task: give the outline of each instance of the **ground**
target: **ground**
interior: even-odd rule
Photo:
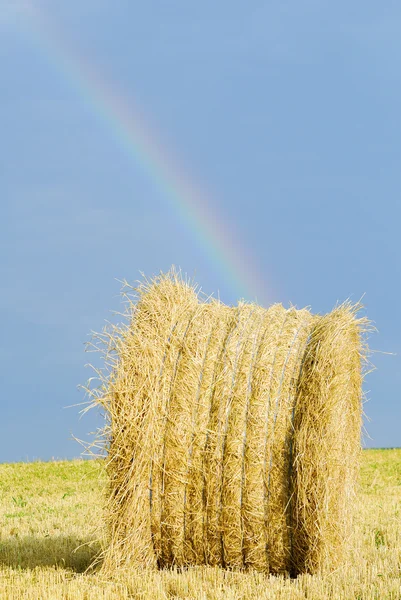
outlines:
[[[38,599],[105,600],[135,598],[146,600],[178,599],[209,600],[242,600],[267,599],[296,600],[306,598],[310,600],[401,600],[401,449],[393,450],[364,450],[362,458],[361,479],[355,528],[355,550],[348,565],[327,577],[302,576],[295,580],[253,574],[231,573],[212,568],[199,568],[180,573],[170,571],[121,573],[107,580],[99,573],[84,573],[101,547],[96,539],[101,538],[102,506],[105,477],[101,461],[76,461],[0,464],[0,600]]]

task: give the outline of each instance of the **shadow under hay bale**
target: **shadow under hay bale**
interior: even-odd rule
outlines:
[[[367,319],[357,318],[358,305],[343,304],[324,317],[313,315],[308,311],[274,305],[267,309],[251,304],[239,303],[237,307],[229,307],[216,300],[201,301],[195,288],[173,271],[138,287],[139,301],[127,303],[127,325],[115,328],[104,337],[110,373],[94,396],[105,409],[109,420],[107,434],[109,488],[106,510],[109,538],[104,554],[103,570],[111,572],[120,567],[181,567],[206,564],[294,575],[336,568],[345,557],[350,536],[353,496],[359,456],[362,407],[362,365],[366,351],[361,335],[367,328]]]
[[[31,570],[37,567],[46,567],[51,566],[69,569],[77,573],[82,573],[86,571],[99,553],[99,545],[97,541],[91,539],[81,538],[71,535],[57,535],[46,537],[35,535],[26,535],[21,537],[11,536],[0,541],[0,567],[5,565],[16,569]]]

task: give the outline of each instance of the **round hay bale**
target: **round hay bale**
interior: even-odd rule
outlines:
[[[346,303],[324,317],[276,304],[267,309],[245,302],[231,308],[216,300],[201,300],[196,289],[174,271],[139,285],[137,302],[129,301],[127,308],[128,323],[109,332],[106,352],[110,371],[99,390],[97,401],[104,406],[109,420],[107,439],[109,487],[106,508],[108,542],[104,552],[103,569],[111,572],[120,567],[165,567],[209,564],[230,568],[249,568],[272,573],[298,574],[336,568],[346,554],[351,525],[352,502],[358,466],[362,409],[362,365],[366,349],[360,333],[366,330],[367,320],[356,317],[359,306]]]

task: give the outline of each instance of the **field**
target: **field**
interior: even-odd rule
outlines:
[[[355,532],[355,551],[348,565],[326,577],[302,576],[294,580],[206,568],[190,569],[182,573],[172,571],[119,573],[113,580],[107,580],[98,573],[84,573],[100,548],[102,513],[102,500],[105,478],[101,461],[38,462],[0,465],[0,600],[37,599],[105,600],[133,598],[154,600],[169,599],[222,599],[231,600],[262,599],[369,600],[401,599],[401,450],[365,450],[363,456]]]

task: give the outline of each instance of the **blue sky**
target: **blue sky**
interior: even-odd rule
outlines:
[[[140,110],[166,156],[172,154],[180,169],[205,196],[203,210],[218,218],[218,231],[231,235],[251,274],[244,286],[246,299],[253,300],[263,289],[263,301],[312,307],[313,312],[328,312],[339,300],[364,298],[366,313],[379,330],[370,339],[372,349],[394,354],[374,353],[372,359],[377,368],[365,381],[369,400],[365,407],[369,446],[401,446],[400,358],[401,322],[398,309],[401,299],[400,247],[401,189],[401,5],[397,2],[225,2],[144,2],[93,0],[47,1],[1,0],[0,25],[1,108],[0,112],[1,294],[2,335],[0,339],[2,402],[0,461],[73,457],[82,451],[71,435],[83,438],[103,423],[95,411],[79,420],[78,408],[64,408],[85,400],[76,386],[91,376],[84,363],[97,360],[83,351],[91,330],[99,331],[120,305],[118,279],[137,280],[140,270],[150,275],[176,264],[196,279],[207,293],[218,292],[223,302],[235,303],[240,287],[223,267],[229,261],[241,280],[241,257],[212,255],[211,249],[218,241],[205,230],[201,239],[173,206],[160,177],[145,168],[116,136],[109,114],[100,115],[94,98],[86,98],[73,76],[67,76],[62,62],[70,49],[101,76],[103,84]],[[65,54],[59,52],[31,13],[32,5],[62,34]]]

